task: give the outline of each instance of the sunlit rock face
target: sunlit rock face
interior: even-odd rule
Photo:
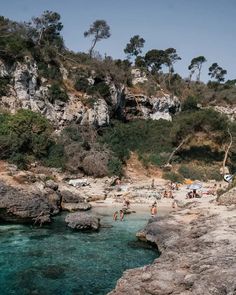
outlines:
[[[156,96],[147,96],[143,94],[133,94],[127,91],[126,96],[126,100],[125,109],[126,115],[128,119],[132,119],[136,118],[157,120],[162,119],[172,121],[172,115],[180,111],[180,102],[178,98],[165,93],[161,93]]]
[[[171,120],[171,115],[180,110],[180,103],[178,98],[162,92],[155,96],[147,96],[143,94],[133,94],[123,85],[115,85],[111,78],[107,77],[103,80],[109,87],[110,95],[105,98],[98,96],[92,96],[85,93],[79,93],[74,92],[70,89],[66,89],[69,98],[67,102],[56,99],[51,103],[49,90],[52,82],[40,76],[36,61],[30,57],[25,57],[21,62],[17,61],[11,65],[7,65],[6,62],[0,60],[0,77],[9,77],[10,82],[6,95],[0,97],[0,108],[14,113],[20,109],[27,109],[40,113],[50,120],[57,129],[61,129],[73,122],[82,125],[93,125],[99,127],[109,125],[112,118],[116,118],[128,120],[138,119],[136,118],[158,120],[160,119]],[[145,83],[147,80],[146,74],[137,69],[132,69],[133,81],[133,85],[140,83]],[[69,74],[67,69],[61,66],[60,70],[65,83],[68,79]],[[95,83],[91,76],[90,83]]]

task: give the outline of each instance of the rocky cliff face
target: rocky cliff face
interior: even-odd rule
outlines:
[[[91,98],[86,94],[77,95],[71,91],[68,91],[69,99],[67,103],[56,99],[52,104],[49,99],[49,90],[51,86],[50,81],[40,77],[37,64],[32,58],[26,57],[23,62],[18,61],[10,66],[0,60],[0,77],[10,77],[10,86],[6,95],[0,97],[0,109],[10,110],[13,113],[21,108],[30,110],[41,113],[53,123],[59,129],[71,122],[76,122],[82,125],[86,124],[100,126],[108,125],[112,116],[121,117],[124,119],[131,120],[135,118],[148,119],[156,120],[161,119],[171,120],[171,114],[180,110],[180,103],[177,97],[171,97],[170,95],[163,93],[154,97],[149,97],[142,94],[133,94],[122,85],[117,86],[108,79],[105,81],[109,86],[110,92],[110,96],[108,100],[101,98],[97,99],[92,105],[88,106],[85,102]],[[146,82],[147,78],[142,76],[137,70],[133,72],[133,84]],[[62,66],[60,71],[64,80],[68,80],[68,71]],[[90,83],[93,83],[93,79],[91,79]],[[109,99],[109,106],[107,102]]]

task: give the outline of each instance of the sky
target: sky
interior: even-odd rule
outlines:
[[[175,64],[175,70],[183,77],[187,77],[189,73],[188,68],[192,58],[203,54],[207,60],[203,67],[201,80],[205,81],[209,80],[208,71],[209,66],[215,61],[228,72],[226,79],[236,79],[236,0],[0,0],[1,15],[17,21],[29,21],[31,17],[41,15],[43,11],[49,10],[58,12],[61,16],[61,20],[64,26],[62,33],[67,48],[76,51],[88,51],[91,41],[89,38],[84,38],[83,34],[96,19],[105,19],[111,28],[111,38],[98,42],[96,49],[102,54],[110,55],[114,58],[126,58],[123,50],[131,37],[138,34],[146,40],[143,51],[144,53],[151,49],[165,49],[169,47],[175,47],[182,60]]]

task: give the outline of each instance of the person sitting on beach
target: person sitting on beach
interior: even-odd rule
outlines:
[[[123,221],[124,217],[124,211],[122,210],[120,210],[120,221]]]
[[[193,198],[193,192],[191,191],[187,193],[186,198],[186,199],[190,199]]]
[[[115,211],[113,215],[113,220],[116,221],[118,217],[118,211]]]
[[[172,190],[170,190],[168,196],[169,198],[173,198],[173,194]]]
[[[168,194],[166,189],[163,194],[164,199],[165,198],[168,198]]]
[[[157,202],[155,200],[154,203],[151,205],[157,207]]]

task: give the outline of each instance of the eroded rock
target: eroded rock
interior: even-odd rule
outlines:
[[[126,271],[118,282],[115,290],[109,293],[111,295],[133,294],[142,295],[148,294],[165,295],[169,294],[194,295],[212,295],[235,294],[236,286],[235,276],[236,270],[236,211],[229,210],[224,206],[217,207],[213,205],[209,209],[209,204],[198,209],[184,209],[163,218],[158,217],[151,219],[143,231],[138,233],[138,237],[143,240],[155,242],[162,253],[160,257],[151,264],[144,267]]]
[[[95,216],[80,212],[75,212],[77,213],[71,213],[66,216],[65,221],[70,228],[77,230],[98,230],[100,226],[100,219],[96,217]]]
[[[51,221],[51,215],[57,214],[60,210],[60,197],[55,191],[49,190],[40,190],[35,188],[34,190],[28,191],[21,189],[14,188],[5,184],[2,182],[0,182],[0,220],[9,222],[18,223],[36,223],[40,224],[47,223]]]

